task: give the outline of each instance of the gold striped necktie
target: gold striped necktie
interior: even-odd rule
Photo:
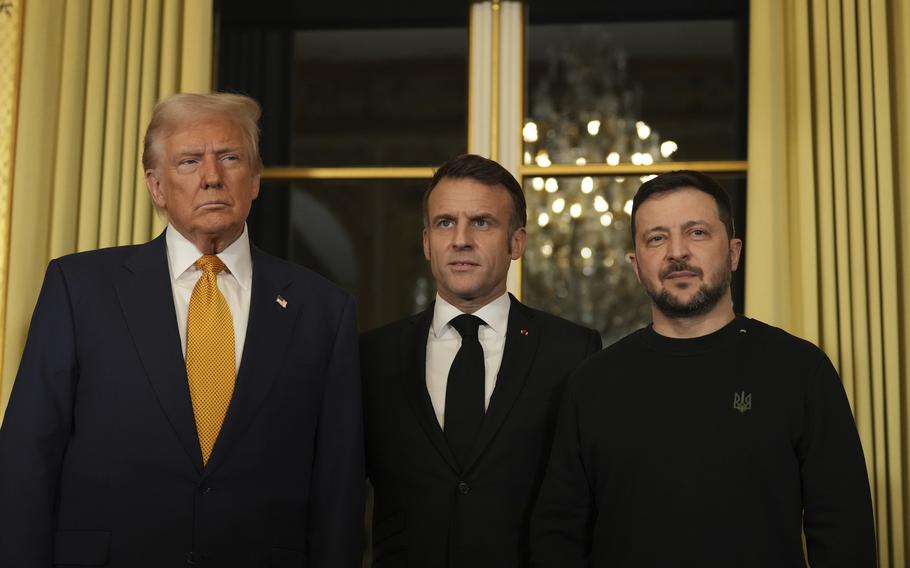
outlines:
[[[234,389],[236,372],[234,328],[230,309],[217,284],[217,276],[226,266],[216,255],[203,255],[194,264],[202,273],[193,290],[189,304],[187,324],[186,365],[190,393],[204,464],[207,464],[224,419]]]

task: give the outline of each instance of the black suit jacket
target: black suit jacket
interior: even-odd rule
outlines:
[[[460,471],[434,413],[425,382],[426,345],[434,308],[364,335],[361,339],[361,362],[364,390],[368,474],[375,490],[373,525],[373,561],[375,567],[464,568],[507,568],[527,565],[529,516],[544,473],[553,434],[558,403],[567,375],[588,356],[602,347],[597,332],[525,306],[512,298],[503,358],[493,394],[469,463]]]
[[[253,280],[248,330],[233,397],[208,465],[203,468],[182,354],[163,235],[149,243],[71,255],[50,262],[31,325],[26,347],[0,434],[0,567],[45,568],[55,565],[150,567],[194,565],[225,567],[303,566],[333,568],[359,565],[362,528],[363,448],[354,305],[349,296],[313,273],[252,248]],[[279,294],[288,301],[285,308],[275,301]]]

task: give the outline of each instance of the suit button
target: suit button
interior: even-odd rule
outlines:
[[[459,482],[457,487],[459,492],[463,495],[467,495],[471,491],[470,487],[467,483],[462,481],[463,482]]]
[[[199,493],[203,495],[207,495],[211,493],[214,489],[210,486],[204,486],[198,488]]]
[[[193,552],[189,552],[187,555],[186,560],[186,564],[189,566],[193,566],[198,565],[197,558],[197,557]]]

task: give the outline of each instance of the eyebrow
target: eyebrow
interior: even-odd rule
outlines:
[[[205,154],[205,146],[200,146],[197,145],[193,146],[187,146],[182,148],[178,148],[177,154],[183,156],[187,155],[194,156],[200,156]],[[243,150],[243,146],[237,145],[227,145],[214,148],[214,154],[234,153],[238,153]]]
[[[477,212],[465,213],[468,220],[487,219],[495,219],[493,213],[485,211],[481,211]],[[445,219],[455,219],[460,216],[460,213],[441,213],[433,217],[433,221]]]
[[[653,227],[649,227],[644,229],[642,234],[648,234],[654,232],[669,232],[669,228],[665,226],[657,226]]]
[[[698,219],[696,220],[691,220],[684,223],[680,226],[683,230],[688,229],[694,226],[701,225],[708,225],[709,223],[703,220]],[[644,229],[644,234],[647,234],[651,232],[657,232],[661,231],[666,232],[670,232],[670,229],[665,226],[661,225],[659,226],[651,227]]]
[[[204,147],[195,145],[193,146],[186,146],[177,148],[175,154],[180,155],[202,155],[204,152]]]
[[[244,149],[243,145],[229,145],[231,146],[226,145],[226,146],[215,147],[214,153],[218,154],[229,153],[239,153]]]
[[[470,221],[471,220],[484,219],[495,220],[495,216],[490,212],[482,211],[467,215]]]

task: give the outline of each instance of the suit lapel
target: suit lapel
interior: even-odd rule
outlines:
[[[202,460],[191,402],[171,288],[164,233],[149,243],[137,247],[134,254],[129,257],[116,277],[115,286],[126,321],[149,380],[163,410],[188,456],[198,471],[202,471]]]
[[[432,304],[427,310],[412,319],[408,324],[402,336],[401,353],[406,395],[419,424],[443,458],[455,471],[459,470],[454,456],[438,423],[426,385],[426,356],[427,340],[434,309]]]
[[[255,247],[251,247],[253,274],[249,317],[242,358],[233,395],[222,427],[204,474],[209,475],[223,463],[232,448],[250,425],[258,412],[279,372],[284,355],[293,334],[294,326],[305,299],[300,291],[293,290],[291,285],[293,280],[286,267]],[[280,294],[286,301],[284,307],[276,301]]]
[[[502,361],[493,393],[477,439],[465,470],[472,466],[492,440],[504,422],[525,384],[533,364],[540,338],[540,329],[532,311],[510,295],[511,302]]]

